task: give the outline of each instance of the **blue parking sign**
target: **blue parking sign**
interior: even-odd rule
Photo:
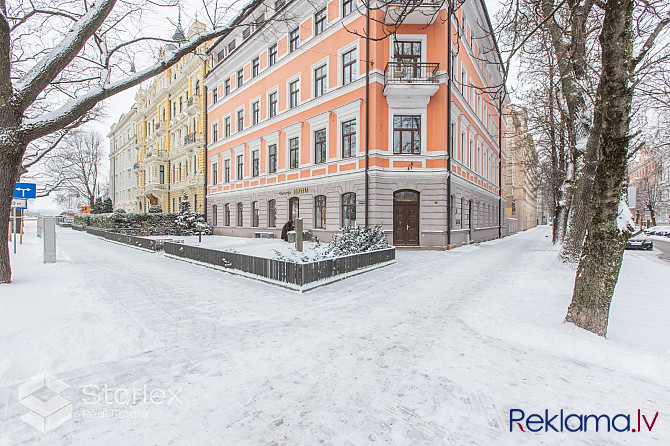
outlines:
[[[36,183],[16,183],[14,191],[13,198],[32,199],[36,198]]]

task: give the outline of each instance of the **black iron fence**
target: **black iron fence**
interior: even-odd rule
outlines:
[[[385,85],[392,84],[417,83],[438,83],[437,72],[439,68],[439,63],[396,61],[392,61],[387,63],[385,70]]]
[[[87,227],[86,232],[93,235],[117,242],[146,249],[152,251],[157,251],[156,240],[119,233],[91,227]]]
[[[233,269],[263,277],[271,280],[299,286],[331,278],[369,266],[390,261],[395,259],[395,248],[356,254],[331,259],[327,259],[306,263],[297,263],[251,256],[237,253],[233,253],[169,242],[165,242],[163,246],[164,252],[178,257],[210,264],[217,266]]]

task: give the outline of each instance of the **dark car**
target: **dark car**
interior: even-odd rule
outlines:
[[[653,241],[648,237],[642,233],[632,237],[627,241],[625,249],[653,250]]]

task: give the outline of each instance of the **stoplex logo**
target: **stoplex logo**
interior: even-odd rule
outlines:
[[[604,414],[582,414],[572,413],[566,414],[562,408],[558,413],[551,412],[547,409],[542,413],[526,414],[522,409],[510,409],[509,426],[510,432],[571,432],[630,432],[634,433],[651,432],[658,418],[658,411],[652,415],[644,413],[639,409],[631,414],[627,413],[620,413],[612,415]]]
[[[31,410],[19,418],[39,430],[43,433],[56,427],[71,419],[72,413],[72,407],[71,402],[64,398],[59,394],[69,387],[66,383],[47,373],[42,373],[37,375],[18,387],[18,397],[19,403]],[[39,397],[43,392],[46,393],[50,390],[58,394],[52,398],[47,400]]]

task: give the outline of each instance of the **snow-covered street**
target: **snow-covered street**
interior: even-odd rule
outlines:
[[[105,241],[70,229],[58,229],[58,264],[43,265],[33,223],[13,260],[14,284],[0,286],[0,445],[54,444],[63,445],[173,445],[320,444],[347,445],[388,444],[670,444],[670,264],[647,252],[627,252],[612,306],[608,340],[564,323],[575,271],[556,261],[557,249],[550,244],[550,227],[541,227],[503,239],[449,251],[398,251],[396,264],[301,294],[226,273]],[[534,413],[565,411],[578,414],[660,413],[651,432],[526,433],[510,429],[509,413],[514,408]],[[72,403],[72,419],[43,434],[18,418],[29,410],[17,402],[17,386],[42,371],[50,373],[71,386],[60,394]],[[177,397],[170,401],[145,401],[127,406],[118,402],[92,401],[88,389],[105,387],[118,390],[155,389]]]

